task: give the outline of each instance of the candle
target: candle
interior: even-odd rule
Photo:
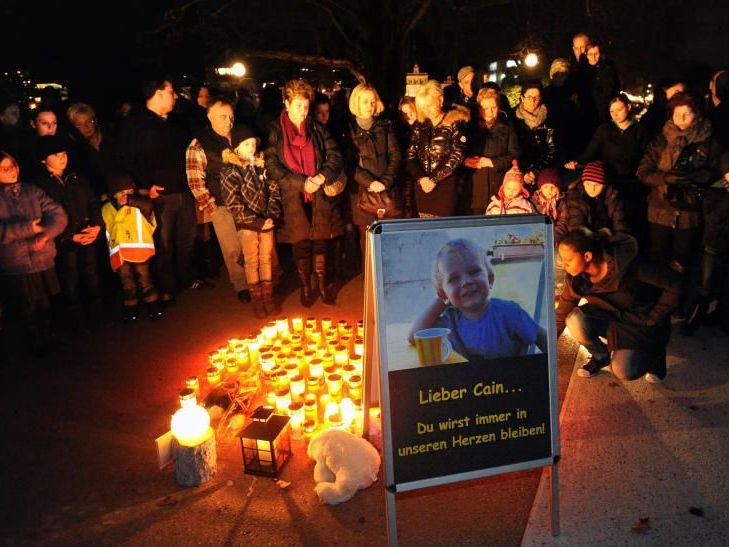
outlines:
[[[359,408],[362,404],[362,376],[355,374],[350,377],[347,383],[348,387],[348,394],[352,401],[355,406]]]
[[[280,368],[275,374],[273,378],[273,385],[279,389],[283,389],[284,388],[288,389],[289,385],[289,377],[286,371]]]
[[[265,400],[266,406],[275,407],[276,401],[275,391],[268,391],[265,396]]]
[[[277,337],[278,333],[277,329],[277,325],[275,321],[266,324],[262,329],[264,341],[268,344],[272,344]]]
[[[341,336],[347,336],[352,337],[354,334],[354,330],[351,325],[347,324],[342,327],[342,331]]]
[[[304,436],[308,441],[312,437],[315,431],[316,426],[316,422],[310,419],[305,419],[303,423]]]
[[[349,355],[349,363],[355,367],[360,374],[362,373],[363,369],[363,360],[361,354],[354,353]]]
[[[194,390],[186,388],[179,391],[178,395],[178,399],[181,407],[185,407],[197,404],[197,399]]]
[[[341,400],[339,407],[339,410],[342,416],[343,422],[343,427],[351,431],[351,428],[353,424],[356,413],[353,403],[351,399],[346,397]]]
[[[357,374],[357,370],[355,366],[354,365],[350,363],[342,367],[342,375],[345,383],[349,381],[349,380],[353,375]]]
[[[327,342],[338,339],[338,331],[335,327],[331,327],[324,332],[325,338]]]
[[[276,323],[277,331],[279,338],[283,338],[288,337],[289,333],[289,325],[288,318],[282,317],[278,319],[277,318]]]
[[[290,390],[287,388],[283,388],[275,391],[275,406],[277,411],[281,413],[287,413],[290,404],[292,403]]]
[[[295,362],[289,362],[284,365],[283,369],[290,379],[296,376],[300,375],[299,369],[299,365]]]
[[[215,366],[211,366],[206,370],[206,374],[207,380],[210,384],[216,384],[220,382],[221,378],[220,371]]]
[[[348,324],[346,320],[339,320],[337,323],[337,329],[340,336],[344,333],[344,329]]]
[[[335,365],[339,367],[344,367],[349,361],[349,356],[348,347],[341,345],[335,347],[334,360]]]
[[[228,350],[234,352],[241,348],[243,344],[242,340],[235,338],[233,338],[228,340]]]
[[[274,366],[276,363],[276,361],[273,353],[268,352],[259,354],[259,361],[264,375],[270,375]]]
[[[171,419],[170,428],[173,435],[180,445],[185,446],[196,446],[206,441],[212,434],[210,427],[210,417],[207,411],[202,407],[196,404],[192,404],[183,407],[175,412]]]
[[[293,402],[289,405],[288,412],[290,417],[291,433],[292,438],[296,440],[303,438],[303,424],[305,417],[303,406],[303,403],[299,402]]]
[[[363,338],[358,336],[354,340],[354,353],[356,353],[360,355],[363,355],[364,346],[364,342]]]
[[[233,374],[237,372],[239,369],[239,365],[238,360],[235,356],[228,358],[226,361],[226,369],[229,374]]]
[[[320,378],[323,374],[324,370],[323,365],[323,360],[315,357],[316,358],[312,358],[308,365],[309,373],[309,377],[315,377]]]
[[[342,391],[343,380],[341,375],[337,373],[332,373],[334,374],[329,374],[326,378],[328,392],[332,399],[337,399],[341,397]]]
[[[332,402],[331,398],[328,394],[324,393],[319,396],[318,401],[318,415],[319,423],[324,423],[325,411],[329,403]]]
[[[306,380],[307,390],[312,394],[318,394],[320,390],[321,386],[321,379],[320,375],[315,377],[310,377]]]
[[[357,323],[357,337],[364,339],[364,320],[358,320]]]
[[[289,336],[289,340],[292,346],[300,346],[302,340],[302,336],[299,334],[292,334]]]
[[[208,353],[208,363],[213,367],[217,369],[222,369],[224,366],[224,362],[223,358],[219,355],[218,350]]]
[[[324,421],[326,426],[331,429],[345,429],[344,419],[340,411],[339,405],[335,402],[328,402],[325,408],[324,417]]]
[[[313,329],[311,330],[316,329],[316,318],[312,317],[308,317],[307,319],[306,317],[305,324],[306,328]]]
[[[339,337],[339,342],[341,346],[345,346],[349,349],[351,347],[352,339],[351,335],[343,335]]]
[[[287,354],[283,352],[280,352],[276,354],[276,364],[285,369],[289,364],[290,362],[289,358]]]
[[[200,393],[199,390],[199,381],[197,377],[195,376],[190,376],[192,377],[188,377],[185,381],[186,388],[191,389],[192,389],[196,397],[198,397]]]
[[[321,344],[321,340],[322,336],[320,331],[313,330],[310,334],[310,341],[315,342],[317,347]]]
[[[306,382],[302,375],[298,375],[290,376],[290,387],[293,399],[299,399],[303,397],[306,390]]]
[[[328,341],[326,345],[327,348],[327,352],[331,354],[331,355],[335,355],[336,351],[336,348],[339,344],[337,339],[333,339],[333,340]]]
[[[321,359],[325,367],[334,365],[334,355],[328,352],[321,356]]]
[[[321,319],[321,327],[322,331],[326,331],[332,327],[332,319],[329,317],[325,317]]]
[[[315,340],[311,339],[306,342],[305,346],[307,351],[315,351],[317,350],[319,346],[319,342]]]
[[[317,422],[318,418],[317,400],[316,395],[310,393],[306,395],[304,401],[304,410],[306,419],[311,420],[315,423]]]
[[[300,334],[303,330],[303,319],[300,317],[294,317],[291,321],[293,331]]]

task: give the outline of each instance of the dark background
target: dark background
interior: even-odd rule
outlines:
[[[729,35],[724,28],[729,16],[729,3],[718,0],[648,0],[642,1],[598,0],[205,0],[98,2],[34,2],[10,0],[0,4],[0,20],[4,29],[0,60],[0,70],[27,69],[36,81],[58,81],[67,84],[73,100],[88,100],[95,104],[113,104],[136,94],[140,77],[160,69],[177,77],[187,75],[190,81],[203,80],[205,66],[222,66],[240,58],[249,66],[249,74],[258,81],[286,79],[299,71],[296,54],[317,55],[350,62],[390,98],[402,92],[404,74],[416,62],[433,77],[443,79],[467,63],[479,69],[491,61],[528,49],[538,51],[547,64],[555,57],[569,55],[572,35],[581,30],[603,43],[606,54],[614,59],[625,88],[676,76],[691,79],[697,92],[702,92],[713,70],[728,63]],[[282,51],[293,56],[286,62],[249,57],[249,51]]]

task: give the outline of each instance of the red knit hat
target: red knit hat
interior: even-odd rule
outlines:
[[[588,181],[601,184],[607,184],[608,180],[604,162],[600,161],[594,161],[588,163],[584,168],[582,175],[582,181]]]
[[[537,189],[541,189],[546,184],[552,184],[557,188],[559,192],[563,192],[563,181],[559,170],[555,168],[546,168],[538,172],[536,181],[537,183]]]
[[[518,162],[515,158],[512,162],[512,168],[508,170],[505,174],[502,184],[502,186],[508,182],[513,181],[518,181],[519,183],[523,183],[523,173],[519,170]]]

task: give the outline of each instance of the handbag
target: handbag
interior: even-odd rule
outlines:
[[[400,218],[402,215],[402,206],[399,199],[398,193],[394,190],[384,190],[380,192],[371,192],[365,189],[361,189],[358,196],[358,207],[361,211],[373,215],[378,219],[393,218]]]
[[[670,205],[677,209],[684,211],[702,211],[702,205],[703,189],[690,181],[685,183],[668,185],[666,193],[666,199]]]

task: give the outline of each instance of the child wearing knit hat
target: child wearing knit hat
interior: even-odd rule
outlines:
[[[539,171],[536,181],[537,185],[537,189],[532,196],[532,201],[537,213],[549,216],[552,220],[554,228],[554,239],[555,247],[558,245],[561,238],[567,231],[567,208],[563,192],[563,183],[561,175],[558,169],[554,168],[548,168]]]
[[[524,182],[523,175],[518,166],[517,160],[513,160],[513,167],[505,174],[503,182],[497,194],[491,197],[491,200],[485,212],[486,215],[522,214],[535,213],[534,206],[529,199],[529,193],[524,186]]]

